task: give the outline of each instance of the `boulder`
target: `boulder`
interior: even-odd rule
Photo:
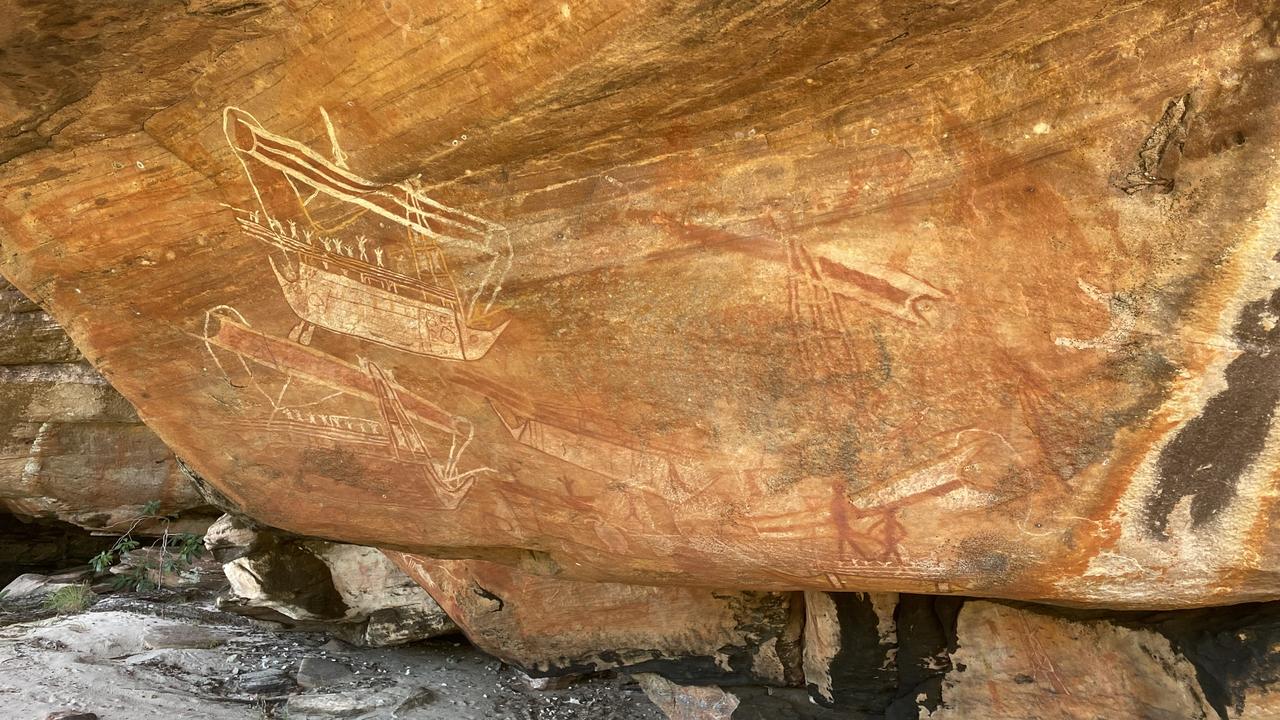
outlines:
[[[347,640],[362,645],[382,646],[395,645],[457,632],[457,627],[429,594],[378,549],[297,537],[281,531],[259,526],[242,517],[225,515],[213,523],[205,537],[206,546],[217,560],[224,562],[223,570],[230,585],[229,593],[218,601],[223,609],[309,628],[328,630]]]
[[[309,689],[323,687],[347,681],[353,677],[352,669],[344,664],[337,661],[321,658],[308,657],[301,660],[296,676],[297,683],[302,687]]]
[[[158,650],[173,649],[177,650],[192,649],[210,649],[218,647],[226,643],[228,639],[226,634],[193,625],[181,624],[153,626],[145,631],[143,638],[144,647],[150,650]]]
[[[648,673],[634,675],[647,696],[664,714],[670,720],[730,720],[739,704],[739,699],[734,695],[714,686],[681,686],[659,675]]]
[[[980,717],[996,720],[1042,720],[1083,717],[1124,717],[1164,720],[1221,717],[1207,700],[1197,678],[1197,669],[1189,660],[1176,652],[1168,639],[1152,631],[1126,628],[1109,621],[1071,621],[1032,611],[983,602],[969,602],[960,613],[957,626],[958,650],[951,656],[951,668],[942,682],[943,706],[927,714],[929,720],[957,720]]]
[[[446,0],[425,13],[404,2],[137,4],[113,0],[92,5],[15,5],[6,12],[19,42],[6,51],[0,153],[0,272],[45,307],[164,441],[246,514],[295,533],[422,554],[503,562],[571,581],[786,590],[953,593],[1133,608],[1211,605],[1280,597],[1273,417],[1280,396],[1276,213],[1280,49],[1272,5],[1256,0],[833,3],[780,0],[715,5],[619,0],[583,4]],[[75,395],[10,423],[10,471],[33,498],[51,477],[95,477],[122,466],[138,498],[180,498],[166,454],[85,368],[6,371],[24,399],[57,376]],[[97,423],[67,428],[56,419],[69,404]]]
[[[288,717],[303,720],[327,720],[331,718],[350,718],[364,715],[392,704],[393,700],[382,692],[367,690],[345,693],[305,694],[290,696],[286,706]]]
[[[279,696],[287,694],[295,688],[296,684],[292,675],[285,670],[278,668],[268,668],[262,670],[252,671],[243,673],[231,679],[230,684],[238,692],[247,695],[262,696]]]
[[[92,579],[93,575],[92,571],[82,572],[73,571],[50,576],[34,573],[25,573],[15,578],[0,590],[0,597],[7,601],[25,598],[46,596],[66,587],[85,584]]]
[[[204,535],[203,540],[206,548],[214,559],[222,563],[228,563],[246,556],[263,547],[275,538],[275,534],[263,533],[265,529],[245,517],[228,513],[222,515],[209,526]]]
[[[801,683],[800,635],[803,609],[798,594],[572,582],[516,571],[505,565],[475,561],[430,560],[394,553],[390,556],[429,591],[475,645],[535,677],[556,677],[619,668],[634,672],[654,672],[681,683],[796,685]]]

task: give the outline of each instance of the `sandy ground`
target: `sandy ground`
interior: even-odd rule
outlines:
[[[529,687],[520,674],[455,637],[386,649],[354,647],[320,634],[285,632],[268,624],[217,611],[208,599],[115,596],[100,600],[86,612],[35,619],[33,610],[0,612],[0,719],[41,720],[50,712],[69,709],[93,711],[103,720],[201,719],[214,720],[260,720],[264,718],[405,718],[411,720],[662,720],[663,716],[626,675],[585,679],[563,690],[538,691]],[[337,676],[312,687],[252,692],[241,686],[270,670],[290,684],[307,658]]]

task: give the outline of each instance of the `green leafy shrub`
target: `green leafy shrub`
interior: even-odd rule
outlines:
[[[144,506],[142,514],[132,520],[130,526],[109,549],[95,556],[91,561],[94,571],[101,573],[122,562],[131,554],[144,546],[131,535],[140,524],[149,520],[158,520],[164,523],[164,533],[148,547],[159,551],[159,559],[136,563],[113,578],[112,584],[115,589],[154,590],[165,573],[179,572],[191,566],[204,552],[203,540],[200,536],[189,533],[169,533],[169,527],[173,517],[159,514],[160,502],[152,500]]]

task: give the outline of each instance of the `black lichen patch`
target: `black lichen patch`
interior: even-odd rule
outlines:
[[[1227,387],[1209,400],[1200,414],[1187,423],[1162,451],[1157,464],[1157,488],[1144,504],[1147,529],[1158,538],[1167,539],[1167,524],[1174,509],[1183,498],[1191,497],[1191,517],[1194,528],[1208,522],[1235,498],[1239,477],[1254,463],[1264,446],[1280,396],[1280,332],[1276,319],[1280,314],[1280,289],[1267,299],[1255,301],[1245,307],[1234,330],[1234,336],[1244,352],[1230,363],[1225,372]]]
[[[1229,607],[1164,613],[1154,617],[1154,628],[1170,640],[1173,646],[1195,666],[1199,683],[1206,698],[1221,717],[1244,717],[1246,712],[1246,695],[1250,688],[1262,690],[1275,687],[1280,680],[1280,616],[1280,602],[1246,604]]]
[[[870,596],[860,593],[831,593],[830,597],[835,604],[839,626],[840,648],[831,661],[829,669],[832,700],[827,700],[814,685],[809,685],[810,697],[821,705],[857,712],[880,712],[890,704],[897,695],[897,673],[891,661],[893,645],[882,643],[878,631],[879,620]]]
[[[1196,686],[1221,719],[1248,716],[1247,696],[1251,689],[1264,692],[1280,683],[1280,602],[1250,603],[1231,606],[1155,612],[1054,607],[1014,601],[996,601],[1004,605],[1076,622],[1104,622],[1131,629],[1155,632],[1165,637],[1175,651],[1190,662],[1196,671]]]
[[[943,678],[952,668],[951,656],[957,649],[957,619],[964,602],[963,598],[941,596],[901,595],[895,614],[898,641],[896,659],[898,678],[896,696],[883,713],[887,720],[905,720],[918,717],[920,706],[933,713],[942,705]]]
[[[848,713],[863,713],[887,720],[905,720],[918,717],[920,706],[932,711],[942,705],[943,678],[952,669],[950,654],[956,650],[956,621],[964,599],[944,596],[901,595],[894,612],[896,642],[886,642],[878,635],[879,620],[869,597],[859,593],[832,593],[831,597],[837,608],[841,645],[829,668],[832,700],[828,701],[813,685],[809,686],[810,696],[816,703]]]

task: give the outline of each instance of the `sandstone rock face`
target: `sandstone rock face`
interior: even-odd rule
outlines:
[[[648,695],[672,718],[850,718],[1098,718],[1268,718],[1273,715],[1275,678],[1280,676],[1280,602],[1171,612],[1088,611],[950,597],[884,593],[796,593],[784,596],[559,581],[539,575],[525,575],[502,565],[472,561],[431,561],[392,555],[432,592],[477,646],[535,675],[554,676],[614,667],[639,676]],[[780,622],[774,609],[783,598],[792,614],[803,609],[804,622]],[[764,669],[782,666],[782,676]]]
[[[248,514],[293,532],[413,552],[513,563],[573,580],[744,588],[962,593],[1122,606],[1184,606],[1280,597],[1275,494],[1280,294],[1276,282],[1280,64],[1275,3],[1258,0],[817,3],[771,0],[714,5],[612,0],[587,4],[476,0],[359,2],[34,5],[8,0],[0,155],[0,271],[47,307],[160,436]]]
[[[409,555],[391,554],[410,575],[428,589],[477,647],[497,656],[535,677],[555,676],[624,667],[633,672],[655,672],[682,682],[752,683],[783,686],[801,683],[800,633],[803,611],[794,594],[716,591],[700,588],[662,587],[572,582],[516,571],[504,565],[477,561],[427,560]]]
[[[218,603],[224,609],[294,624],[326,629],[349,641],[363,645],[382,646],[393,645],[457,632],[457,627],[434,600],[383,553],[372,548],[295,537],[270,529],[257,528],[238,518],[226,514],[211,526],[205,538],[207,548],[223,565],[231,592]]]
[[[161,514],[200,509],[205,503],[178,469],[170,450],[142,424],[133,408],[86,362],[54,319],[0,278],[0,507],[20,517],[59,520],[93,530],[125,532],[147,503],[159,501]],[[170,530],[202,530],[213,517],[194,511],[170,526]],[[160,529],[161,522],[146,522],[135,529],[143,533]]]
[[[1013,718],[1034,720],[1113,717],[1162,719],[1267,718],[1274,717],[1273,689],[1280,666],[1280,603],[1160,613],[1067,610],[1042,606],[911,595],[806,593],[805,678],[812,701],[832,713],[814,717],[957,718]],[[735,690],[749,710],[751,697]]]
[[[953,668],[944,681],[945,707],[926,715],[931,720],[974,718],[1037,720],[1059,718],[1128,717],[1155,720],[1180,720],[1219,717],[1201,692],[1193,665],[1174,651],[1167,639],[1151,631],[1127,629],[1106,621],[1074,622],[984,602],[971,602],[960,612],[957,630],[959,649],[951,658]]]

